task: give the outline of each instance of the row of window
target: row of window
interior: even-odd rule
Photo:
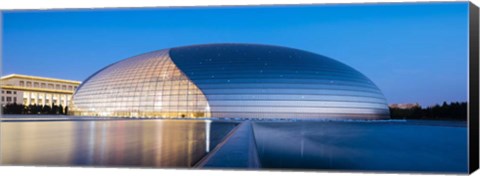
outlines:
[[[70,91],[76,90],[77,86],[66,85],[54,84],[56,85],[49,83],[43,83],[27,81],[19,81],[19,86],[26,87],[43,88],[53,89],[62,90],[72,90]]]
[[[32,98],[30,99],[30,103],[28,103],[28,98],[24,98],[23,100],[23,104],[43,104],[42,99],[38,99],[36,102],[36,99]],[[54,98],[51,102],[49,99],[45,99],[45,100],[44,104],[46,105],[50,105],[52,103],[58,105],[58,101],[55,99]],[[64,105],[64,100],[62,99],[59,103],[59,104]]]
[[[5,94],[17,94],[17,92],[15,91],[6,91],[2,90],[1,93],[3,94],[7,93]]]
[[[48,104],[48,105],[52,103],[57,104],[57,103],[65,105],[66,103],[67,105],[70,100],[70,95],[60,94],[39,93],[36,92],[24,92],[23,97],[24,97],[23,101],[24,103],[22,104]]]
[[[49,94],[39,94],[39,98],[37,100],[36,98],[38,93],[30,93],[26,92],[25,94],[24,92],[23,104],[40,104],[44,103],[45,104],[49,104],[53,103],[55,104],[59,103],[61,104],[65,104],[65,101],[69,103],[70,99],[68,96],[61,96]],[[6,95],[7,96],[1,96],[1,102],[4,103],[17,103],[17,97],[11,97],[7,95],[17,95],[17,91],[3,90],[2,91],[2,95]],[[51,98],[53,100],[50,100],[50,96]],[[28,97],[32,96],[31,97],[31,98]],[[45,98],[45,100],[42,99]]]
[[[17,97],[2,96],[1,97],[1,102],[7,102],[8,103],[13,102],[17,102]]]

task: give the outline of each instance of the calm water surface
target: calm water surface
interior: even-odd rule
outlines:
[[[73,165],[86,166],[116,166],[161,167],[191,167],[211,150],[237,123],[223,122],[215,122],[199,120],[95,120],[83,121],[68,120],[64,121],[37,121],[1,122],[1,165],[62,165],[69,166]]]
[[[364,121],[299,122],[257,122],[253,124],[257,147],[262,167],[277,169],[306,169],[374,171],[417,172],[440,173],[466,173],[468,164],[467,139],[467,133],[466,122],[452,121],[393,121]]]
[[[317,121],[313,122],[263,121],[253,122],[253,130],[262,169],[311,169],[320,170],[422,172],[445,173],[467,173],[467,130],[465,122],[442,121],[386,121]],[[94,118],[78,120],[70,117],[34,116],[22,117],[10,116],[8,122],[1,122],[1,160],[3,165],[55,165],[153,167],[192,167],[221,141],[238,123],[231,122],[192,120],[99,120]]]

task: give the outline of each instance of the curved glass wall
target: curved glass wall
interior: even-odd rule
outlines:
[[[121,116],[132,117],[217,117],[240,118],[327,118],[370,119],[389,118],[389,110],[386,100],[381,92],[373,82],[356,70],[344,64],[329,58],[309,52],[288,48],[263,45],[241,44],[213,44],[182,47],[156,51],[130,58],[111,65],[94,74],[79,87],[73,98],[74,114],[79,115]]]
[[[173,63],[168,55],[168,51],[162,50],[133,57],[111,65],[99,71],[86,80],[79,88],[73,97],[73,107],[72,111],[74,115],[95,116],[145,117],[187,117],[191,118],[200,117],[209,117],[209,106],[203,94]]]
[[[373,82],[359,72],[344,64],[329,58],[315,54],[295,49],[263,45],[239,44],[213,44],[174,48],[170,49],[170,56],[175,64],[202,90],[209,102],[211,110],[212,117],[222,117],[271,118],[346,118],[353,119],[357,118],[368,119],[389,118],[389,110],[384,96]]]

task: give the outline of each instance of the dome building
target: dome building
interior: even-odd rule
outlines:
[[[75,115],[90,116],[186,118],[206,118],[210,117],[239,118],[301,118],[340,119],[382,119],[389,118],[389,109],[385,98],[376,85],[364,75],[347,65],[321,55],[295,49],[275,46],[248,44],[207,44],[172,48],[155,51],[128,58],[103,68],[85,80],[79,87],[73,97],[71,114]]]

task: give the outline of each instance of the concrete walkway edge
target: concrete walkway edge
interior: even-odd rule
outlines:
[[[197,163],[194,167],[197,168],[253,168],[261,168],[260,161],[258,155],[251,121],[248,120],[243,122],[236,127],[226,136],[224,140],[220,143],[209,153]]]

